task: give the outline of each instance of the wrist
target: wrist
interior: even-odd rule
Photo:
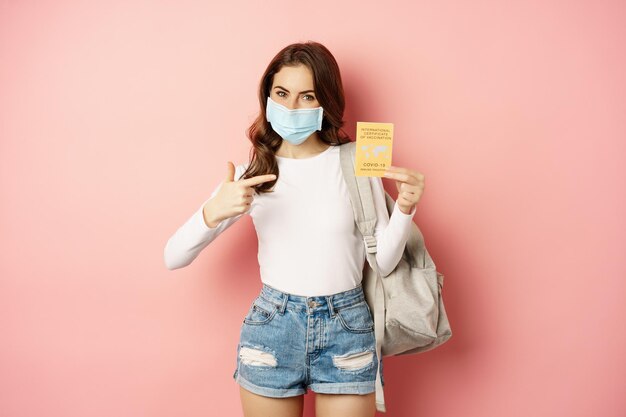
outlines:
[[[408,215],[414,214],[416,206],[416,205],[407,206],[398,204],[398,208],[403,214]]]
[[[211,203],[213,201],[208,201],[204,206],[202,212],[203,214],[203,218],[206,226],[210,228],[215,228],[221,221],[221,219],[217,218],[214,214],[215,211]]]

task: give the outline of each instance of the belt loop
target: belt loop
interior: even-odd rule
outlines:
[[[326,296],[327,303],[329,310],[330,317],[334,317],[335,315],[335,310],[332,301],[332,296]]]
[[[281,296],[283,297],[282,304],[279,309],[281,315],[283,315],[285,311],[289,296],[289,295],[285,293]]]

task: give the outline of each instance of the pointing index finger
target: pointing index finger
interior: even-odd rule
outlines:
[[[266,182],[272,181],[276,179],[276,175],[272,174],[265,174],[267,175],[262,175],[253,177],[251,178],[245,179],[238,181],[241,183],[245,186],[252,186],[260,184]]]

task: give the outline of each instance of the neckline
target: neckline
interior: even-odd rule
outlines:
[[[302,158],[294,158],[286,157],[275,155],[275,156],[278,160],[285,161],[307,161],[317,159],[330,152],[330,150],[338,146],[336,145],[329,145],[328,148],[321,152],[317,154],[310,157]]]

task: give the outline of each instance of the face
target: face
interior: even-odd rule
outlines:
[[[314,83],[312,71],[304,65],[296,66],[283,66],[274,76],[270,96],[272,100],[290,109],[314,108],[320,106],[314,91]]]

